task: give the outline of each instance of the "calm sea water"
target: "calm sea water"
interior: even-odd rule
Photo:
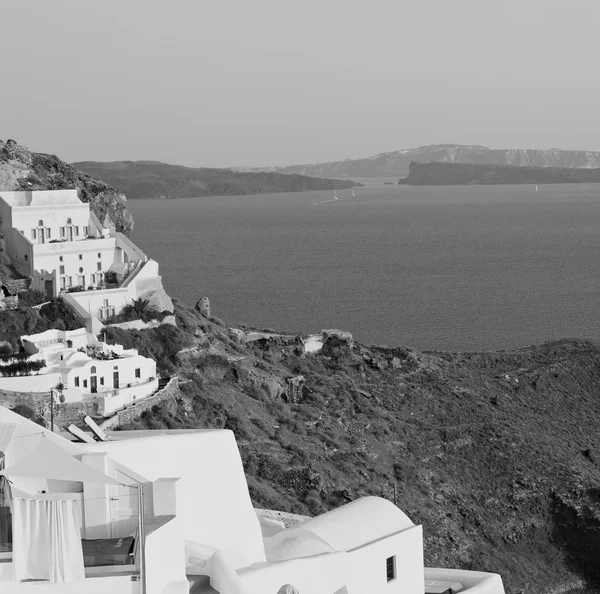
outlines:
[[[331,203],[331,192],[290,193],[250,196],[163,200],[131,200],[129,206],[135,218],[134,240],[159,264],[167,292],[193,305],[200,296],[209,296],[214,314],[232,324],[244,323],[261,327],[299,331],[315,331],[333,327],[350,331],[359,340],[370,343],[413,346],[420,349],[469,350],[507,348],[557,338],[599,338],[600,278],[600,185],[542,185],[536,194],[534,186],[412,187],[392,185],[371,185],[357,189],[355,199],[348,190],[338,192],[339,201]]]

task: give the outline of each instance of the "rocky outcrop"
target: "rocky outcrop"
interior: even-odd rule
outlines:
[[[211,308],[209,298],[205,296],[200,298],[197,302],[195,308],[203,317],[207,318],[211,318]]]
[[[322,351],[323,355],[333,357],[346,356],[350,354],[354,344],[352,335],[348,332],[335,329],[322,330],[323,344]]]
[[[477,145],[439,144],[382,153],[368,158],[312,164],[266,168],[246,169],[256,171],[270,171],[289,174],[294,173],[316,177],[398,177],[408,175],[410,161],[431,162],[465,163],[573,168],[600,168],[600,152],[580,151],[553,149],[546,150],[532,149],[493,149]]]
[[[537,167],[505,165],[479,164],[465,164],[432,162],[428,163],[412,162],[410,166],[409,175],[397,183],[404,185],[479,185],[514,184],[600,183],[600,168],[588,169],[576,169],[552,167]]]
[[[133,228],[133,218],[128,209],[125,195],[107,184],[83,173],[71,165],[60,160],[57,156],[31,152],[10,138],[7,142],[0,141],[0,191],[71,189],[78,188],[79,199],[90,204],[92,210],[100,221],[105,221],[108,217],[117,230],[129,236]]]

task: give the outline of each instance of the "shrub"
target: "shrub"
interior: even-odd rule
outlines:
[[[46,296],[42,291],[37,290],[33,289],[29,289],[18,294],[19,305],[23,307],[29,307],[43,303],[47,301]]]
[[[19,404],[12,409],[12,411],[30,420],[43,427],[46,427],[46,424],[43,418],[27,405]]]
[[[0,365],[0,375],[11,377],[22,375],[30,375],[35,372],[38,372],[47,365],[43,361],[18,361],[14,363],[6,365]]]

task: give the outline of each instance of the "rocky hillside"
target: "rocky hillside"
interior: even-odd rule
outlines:
[[[32,152],[10,139],[5,142],[0,140],[0,191],[23,190],[79,189],[80,200],[90,203],[92,209],[101,221],[109,215],[117,230],[129,235],[133,228],[133,218],[127,207],[125,195],[109,185],[82,172],[71,165],[60,160],[57,156]]]
[[[439,144],[382,153],[368,158],[321,163],[257,169],[258,170],[289,174],[293,173],[319,177],[403,177],[409,174],[409,165],[412,161],[427,162],[470,163],[524,166],[579,168],[600,168],[600,152],[577,151],[556,149],[543,150],[531,149],[492,149],[478,145]]]
[[[243,173],[225,169],[193,168],[150,161],[123,161],[106,163],[98,162],[77,162],[74,166],[89,174],[114,186],[126,193],[129,198],[164,198],[195,197],[219,195],[238,195],[319,190],[327,190],[348,188],[356,186],[353,182],[329,179],[317,179],[301,175],[284,175],[268,172]]]
[[[437,162],[426,163],[410,162],[408,177],[402,179],[397,183],[405,185],[465,185],[472,184],[476,185],[511,184],[578,183],[595,183],[600,182],[600,168],[588,169],[576,169],[553,167],[540,167],[480,164],[441,163]]]
[[[255,506],[313,515],[366,494],[377,494],[394,501],[424,528],[426,564],[501,572],[508,593],[600,592],[600,409],[596,390],[600,380],[600,346],[588,342],[565,340],[511,351],[474,353],[419,352],[407,347],[368,346],[354,343],[347,333],[329,332],[321,353],[304,354],[297,336],[268,336],[251,342],[248,329],[232,330],[215,318],[206,318],[177,302],[177,322],[188,338],[186,348],[162,363],[184,379],[179,396],[149,409],[125,428],[226,427],[236,432]],[[158,337],[114,330],[108,338],[156,354]]]

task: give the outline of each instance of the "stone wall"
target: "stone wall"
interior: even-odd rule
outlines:
[[[171,378],[165,387],[157,392],[153,395],[123,410],[118,412],[113,416],[103,421],[100,425],[101,429],[106,430],[113,429],[121,425],[123,425],[140,417],[143,412],[165,400],[176,397],[180,394],[179,390],[180,378],[176,376]]]
[[[4,406],[11,409],[18,405],[24,405],[29,407],[38,415],[44,419],[47,427],[50,427],[50,392],[36,392],[38,393],[24,392],[0,391],[0,405]],[[96,403],[90,402],[60,403],[56,391],[54,394],[54,430],[66,428],[70,424],[79,421],[83,416],[88,415],[92,416],[98,413]]]

